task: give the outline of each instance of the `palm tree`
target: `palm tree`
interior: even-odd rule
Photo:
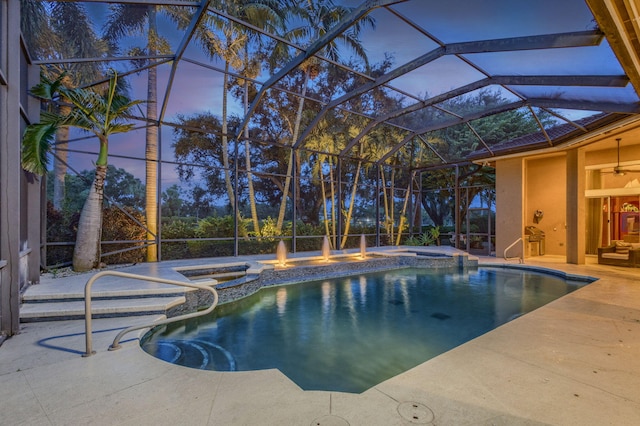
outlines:
[[[104,185],[107,169],[109,135],[127,132],[133,128],[133,124],[122,122],[123,117],[128,115],[132,107],[143,102],[131,100],[117,92],[117,74],[113,71],[105,94],[101,94],[87,89],[77,88],[70,89],[64,86],[63,81],[66,77],[64,73],[53,81],[43,74],[40,83],[31,89],[31,94],[48,103],[49,109],[41,112],[40,122],[28,126],[24,132],[22,144],[22,167],[27,171],[43,176],[47,172],[48,157],[55,134],[61,126],[73,127],[96,134],[99,142],[99,151],[97,160],[95,177],[88,196],[81,212],[73,258],[73,268],[77,271],[87,271],[99,265],[100,257],[100,245],[102,229],[102,206]],[[55,98],[66,99],[72,107],[68,113],[53,110]]]
[[[21,0],[21,28],[31,54],[38,58],[89,58],[103,56],[108,50],[108,45],[98,38],[93,30],[85,9],[81,4],[70,2],[54,2],[48,7],[40,1]],[[43,72],[50,76],[66,73],[66,77],[62,84],[70,88],[90,83],[104,77],[104,70],[99,62],[84,62],[82,63],[59,63],[42,67]],[[61,210],[65,199],[65,178],[67,171],[67,158],[68,128],[60,127],[55,145],[53,194],[52,201],[55,209]]]
[[[222,88],[222,130],[223,164],[225,183],[230,204],[235,206],[235,195],[231,179],[231,171],[228,152],[228,97],[230,86],[229,72],[233,69],[240,70],[244,78],[239,83],[244,85],[245,110],[248,109],[248,79],[258,74],[259,70],[257,62],[251,60],[249,49],[250,44],[257,41],[254,34],[247,27],[230,21],[212,13],[206,15],[201,24],[196,30],[195,36],[205,53],[211,58],[220,57],[224,62],[224,70]],[[283,27],[284,19],[283,14],[286,10],[281,0],[211,0],[210,5],[242,20],[258,28],[273,32]],[[188,25],[190,17],[174,12],[173,17],[182,29]],[[247,145],[245,149],[249,181],[249,192],[253,191]],[[254,197],[250,196],[252,204],[252,216],[254,220],[254,228],[258,232],[257,219]]]
[[[222,139],[224,179],[230,206],[235,204],[235,194],[231,179],[231,170],[229,158],[228,119],[228,96],[231,85],[229,74],[232,68],[237,69],[244,78],[238,79],[237,83],[243,86],[243,100],[245,113],[248,109],[249,95],[249,79],[257,76],[260,71],[260,64],[250,52],[250,46],[263,47],[257,34],[249,30],[246,26],[233,22],[212,13],[205,16],[200,26],[196,29],[195,36],[205,53],[211,58],[219,57],[225,62],[222,89]],[[242,20],[258,28],[274,33],[283,28],[286,10],[283,0],[237,0],[233,1],[211,0],[210,5]],[[259,235],[260,231],[253,185],[253,176],[251,171],[250,148],[248,140],[248,129],[245,127],[245,153],[249,194],[254,232]],[[184,29],[189,25],[191,17],[183,8],[169,7],[171,17],[177,22],[179,28]]]
[[[50,54],[52,42],[54,42],[57,36],[51,27],[49,22],[47,10],[44,2],[36,0],[20,0],[21,10],[20,19],[21,17],[21,31],[26,43],[30,55],[34,58],[46,57]]]
[[[107,44],[97,36],[93,30],[85,9],[81,4],[72,2],[57,2],[52,4],[50,18],[51,26],[56,36],[52,40],[51,48],[55,55],[62,58],[93,58],[103,56],[109,49]],[[65,78],[62,82],[65,87],[70,88],[86,85],[103,78],[106,71],[100,62],[94,62],[83,63],[65,63],[49,66],[44,70],[50,77],[65,74]],[[58,210],[62,209],[65,198],[65,177],[67,173],[67,168],[69,129],[66,125],[59,128],[56,138],[54,162],[53,206]],[[67,106],[68,102],[62,102],[60,106],[62,114],[68,114]]]
[[[111,13],[104,29],[105,39],[113,44],[121,38],[132,33],[147,34],[147,44],[145,48],[136,47],[130,49],[130,54],[145,54],[151,57],[158,54],[169,54],[171,49],[167,41],[158,35],[156,18],[158,9],[157,5],[113,4],[110,8]],[[147,240],[156,240],[157,232],[158,187],[157,189],[159,150],[158,152],[157,73],[157,67],[148,68],[146,115],[149,123],[146,127],[145,162],[146,189],[145,204],[145,209],[147,232]],[[154,262],[158,260],[156,244],[150,244],[147,248],[147,261]]]
[[[258,28],[275,34],[284,27],[286,9],[278,0],[266,0],[254,1],[239,1],[235,3],[237,17]],[[243,103],[245,116],[249,107],[249,78],[256,78],[261,70],[261,65],[256,55],[251,55],[249,48],[251,44],[256,45],[258,50],[263,49],[264,45],[257,33],[250,31],[243,27],[239,27],[247,36],[244,46],[243,68],[240,74],[245,78],[239,79],[238,83],[243,86]],[[256,203],[251,164],[249,138],[249,129],[246,125],[244,130],[245,144],[245,157],[250,207],[254,231],[258,235],[260,235],[260,227]]]
[[[352,8],[336,4],[331,0],[291,0],[291,15],[295,17],[295,22],[302,22],[302,24],[288,31],[285,37],[304,47],[316,40],[337,24],[354,9]],[[366,16],[352,26],[350,31],[344,32],[327,44],[320,53],[335,61],[340,58],[338,46],[341,43],[350,47],[357,57],[363,60],[368,68],[368,61],[363,47],[358,38],[362,30],[367,26],[374,28],[375,24],[373,18]],[[304,109],[305,97],[309,86],[309,82],[319,74],[321,63],[319,59],[312,57],[303,63],[300,68],[304,75],[299,103],[293,128],[292,144],[296,142],[299,136]],[[291,179],[293,159],[293,150],[291,150],[285,181],[283,196],[276,225],[278,230],[282,229]]]

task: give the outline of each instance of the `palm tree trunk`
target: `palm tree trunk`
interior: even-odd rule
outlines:
[[[411,180],[410,178],[409,182],[405,196],[403,207],[400,218],[400,220],[398,228],[398,232],[396,241],[396,245],[400,245],[401,237],[402,233],[402,229],[404,225],[406,212],[407,207],[409,198],[411,191]]]
[[[335,181],[333,173],[333,163],[331,159],[334,157],[329,156],[329,167],[330,165],[329,173],[330,179],[331,201],[331,208],[332,214],[331,212],[332,224],[332,239],[331,237],[332,244],[332,248],[335,249],[337,244],[336,225],[337,221],[336,212],[337,214],[336,208]]]
[[[395,226],[395,168],[391,168],[390,185],[390,195],[389,199],[390,207],[390,227],[391,235],[390,233],[391,238],[390,241],[393,245]]]
[[[145,204],[147,235],[147,240],[156,240],[157,236],[157,219],[158,201],[157,196],[158,188],[157,184],[158,164],[158,128],[156,124],[157,120],[157,67],[151,67],[148,71],[147,119],[153,124],[146,128],[145,170],[146,180],[146,193]],[[150,6],[148,21],[149,21],[149,37],[156,37],[156,10],[155,6]],[[157,243],[152,243],[147,248],[147,262],[155,262],[158,260],[157,253]],[[148,46],[149,55],[152,56],[156,54],[155,43],[149,39]]]
[[[235,206],[235,197],[231,180],[231,173],[229,161],[228,146],[228,138],[227,133],[228,129],[227,110],[228,86],[228,82],[229,62],[225,61],[225,72],[223,78],[223,89],[222,112],[222,149],[225,184],[229,198],[229,202],[232,207]]]
[[[247,178],[248,186],[250,207],[254,231],[256,235],[260,235],[260,227],[257,210],[254,187],[253,185],[251,161],[250,154],[249,131],[248,126],[245,126],[244,132],[245,140],[245,150]],[[244,86],[244,111],[246,116],[248,109],[248,81],[245,77]]]
[[[289,154],[289,159],[283,192],[283,196],[280,207],[276,227],[279,233],[281,233],[285,214],[287,201],[291,179],[293,161],[293,148]],[[303,85],[300,100],[298,107],[294,129],[292,136],[292,146],[297,140],[300,127],[309,78],[309,73],[305,71]]]
[[[327,198],[325,185],[324,181],[323,164],[324,160],[320,160],[318,157],[319,166],[318,167],[318,174],[320,179],[322,199],[323,209],[323,214],[324,220],[323,220],[325,228],[325,234],[329,239],[330,237],[329,220],[328,215],[327,204]]]
[[[301,185],[301,181],[300,177],[302,172],[302,162],[300,158],[301,152],[297,150],[295,154],[296,158],[295,164],[296,166],[296,175],[298,178],[294,180],[296,199],[295,197],[296,203],[296,211],[299,215],[303,211],[301,202],[302,200]],[[296,218],[293,218],[294,226]]]
[[[389,218],[390,218],[389,214],[388,199],[387,195],[386,182],[384,174],[384,171],[381,167],[380,172],[382,182],[383,202],[384,214],[385,220],[384,219],[385,230],[386,234],[387,232],[387,237],[390,237],[389,222]]]
[[[286,212],[286,208],[290,185],[291,183],[291,178],[293,163],[293,147],[290,151],[289,156],[287,169],[283,191],[283,193],[277,220],[276,226],[278,233],[281,233],[284,222],[284,217]]]
[[[56,134],[56,140],[54,162],[54,174],[53,205],[56,210],[61,211],[64,206],[63,204],[66,196],[65,189],[65,177],[67,173],[67,169],[69,130],[67,126],[59,128]],[[72,108],[64,104],[69,102],[63,97],[64,102],[60,107],[59,114],[65,116],[71,114]],[[72,87],[71,80],[68,75],[62,80],[65,87]]]
[[[101,251],[100,247],[102,228],[102,209],[104,182],[106,177],[107,165],[97,165],[94,181],[90,188],[90,192],[84,204],[79,220],[76,241],[73,256],[73,269],[78,272],[90,270],[99,266]]]
[[[359,160],[356,172],[351,193],[351,200],[350,204],[345,220],[345,228],[340,247],[344,247],[347,241],[353,209],[355,202],[358,181],[361,169],[362,162]]]

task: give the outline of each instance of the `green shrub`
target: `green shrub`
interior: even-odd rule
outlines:
[[[234,256],[234,243],[232,240],[226,241],[191,240],[186,242],[188,250],[188,258],[222,257],[230,256]]]
[[[138,263],[146,260],[146,247],[135,248],[135,247],[144,245],[143,241],[146,240],[146,229],[144,228],[145,218],[141,213],[129,207],[125,207],[124,211],[116,207],[107,207],[103,212],[102,241],[141,241],[133,243],[102,244],[103,262],[109,264]],[[126,249],[133,249],[105,256],[104,255],[110,252],[118,251]]]
[[[296,243],[296,251],[300,252],[321,250],[323,238],[322,237],[325,233],[325,229],[324,224],[316,225],[305,223],[301,221],[296,221],[296,236],[314,236],[319,238],[297,238]]]
[[[405,239],[403,244],[409,246],[421,246],[422,244],[420,240],[420,236],[412,235],[412,236],[405,238]]]
[[[61,246],[51,245],[47,246],[46,255],[46,265],[59,265],[71,262],[79,218],[79,212],[68,212],[55,210],[50,200],[47,204],[47,221],[46,238],[47,242],[66,242],[70,245],[59,245]]]
[[[252,239],[248,240],[240,240],[238,245],[239,255],[247,255],[270,254],[275,254],[276,252],[277,246],[280,240],[278,239],[264,239],[260,240],[256,239]]]
[[[231,214],[226,216],[214,216],[202,219],[198,222],[196,230],[196,237],[203,238],[233,238],[235,229],[234,217]],[[238,228],[238,235],[241,237],[248,237],[247,224],[247,220],[243,219],[239,217],[237,222]]]
[[[274,241],[275,237],[279,236],[280,234],[277,229],[277,224],[275,220],[269,216],[262,221],[260,231],[259,233],[254,233],[256,237],[264,238],[269,240]]]
[[[191,238],[195,238],[197,229],[195,223],[188,223],[180,219],[178,220],[167,223],[162,226],[162,239],[174,239]]]
[[[190,258],[194,257],[190,254],[187,241],[180,241],[164,242],[164,240],[177,239],[181,239],[196,238],[196,233],[197,221],[183,218],[177,218],[170,221],[163,220],[162,232],[161,236],[163,240],[161,250],[161,258],[164,260],[169,260]]]
[[[143,245],[146,238],[146,229],[140,225],[145,223],[145,217],[136,210],[131,208],[125,208],[127,213],[116,207],[103,208],[102,241],[130,241],[139,240],[139,243],[101,244],[102,255],[115,251],[127,249],[133,249],[102,257],[102,262],[109,264],[136,263],[146,260],[146,247],[134,248]],[[79,218],[79,212],[72,212],[55,210],[50,202],[47,205],[47,242],[66,242],[70,245],[59,246],[53,245],[47,246],[46,266],[71,263]]]

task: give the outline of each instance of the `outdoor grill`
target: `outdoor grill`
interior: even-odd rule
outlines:
[[[526,226],[525,229],[525,234],[526,242],[528,243],[529,253],[532,256],[540,256],[545,254],[545,233],[540,229],[534,226]]]

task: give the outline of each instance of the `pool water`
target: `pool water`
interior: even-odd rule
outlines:
[[[305,390],[322,390],[360,393],[371,387],[581,287],[586,282],[572,282],[552,275],[518,269],[482,267],[470,272],[411,268],[302,283],[294,285],[268,287],[249,297],[218,307],[211,315],[158,328],[143,338],[142,346],[145,351],[164,360],[189,367],[221,371],[270,369],[277,368]]]

